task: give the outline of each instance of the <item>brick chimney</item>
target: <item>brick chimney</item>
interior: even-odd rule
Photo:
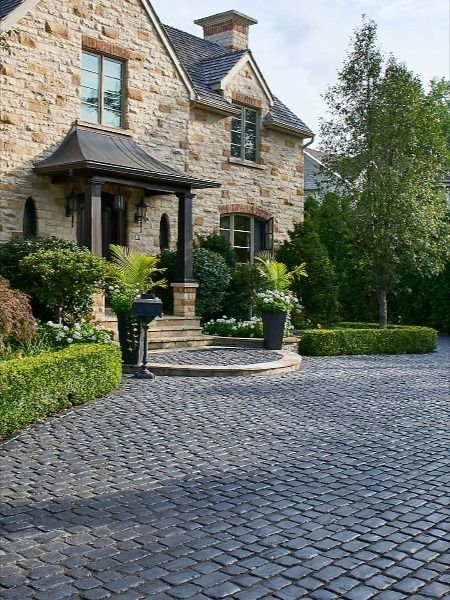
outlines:
[[[231,10],[200,19],[195,20],[194,23],[203,27],[204,35],[204,39],[218,44],[224,47],[230,52],[237,52],[248,48],[248,42],[249,26],[257,23],[256,20],[241,13],[235,10]]]

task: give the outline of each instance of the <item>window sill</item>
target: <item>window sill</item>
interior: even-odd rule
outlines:
[[[88,121],[80,119],[77,119],[76,122],[78,125],[98,129],[98,130],[113,133],[123,134],[127,135],[132,136],[131,130],[119,127],[107,126],[94,121]]]
[[[258,163],[252,161],[244,160],[233,157],[229,157],[228,162],[232,164],[239,165],[252,168],[261,170],[265,170],[267,167]]]

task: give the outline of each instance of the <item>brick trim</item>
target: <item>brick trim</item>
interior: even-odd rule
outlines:
[[[115,44],[114,44],[88,36],[82,34],[82,47],[88,50],[91,50],[117,58],[126,60],[130,59],[131,52],[130,51]]]
[[[209,36],[228,31],[233,30],[243,34],[248,34],[249,27],[244,25],[239,24],[234,21],[227,21],[219,24],[203,25],[204,36]]]
[[[229,214],[238,214],[236,213],[251,215],[255,216],[263,220],[267,221],[273,218],[272,214],[265,210],[257,207],[253,205],[245,204],[228,204],[219,206],[220,215]]]
[[[262,101],[258,98],[250,96],[237,92],[232,91],[232,101],[240,104],[254,107],[260,109],[262,106]]]

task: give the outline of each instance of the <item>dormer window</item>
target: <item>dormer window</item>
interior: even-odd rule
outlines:
[[[83,50],[81,60],[81,119],[115,127],[121,127],[123,120],[122,100],[123,94],[123,76],[124,66],[122,61]]]
[[[257,161],[258,125],[258,113],[256,110],[244,106],[240,107],[240,115],[237,115],[232,118],[231,139],[231,153],[232,157],[253,162]]]

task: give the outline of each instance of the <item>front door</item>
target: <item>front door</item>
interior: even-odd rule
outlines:
[[[113,200],[114,198],[113,194],[103,192],[101,197],[102,207],[102,254],[105,258],[109,258],[109,248],[110,244],[127,245],[126,209],[126,205],[124,210],[114,210]],[[85,207],[84,195],[80,195],[78,206],[77,233],[77,241],[80,246],[86,246],[87,234],[86,230]]]
[[[109,245],[114,244],[123,246],[127,246],[126,231],[126,206],[124,210],[115,210],[113,204],[113,195],[108,193],[102,193],[102,253],[104,257],[109,258]]]

